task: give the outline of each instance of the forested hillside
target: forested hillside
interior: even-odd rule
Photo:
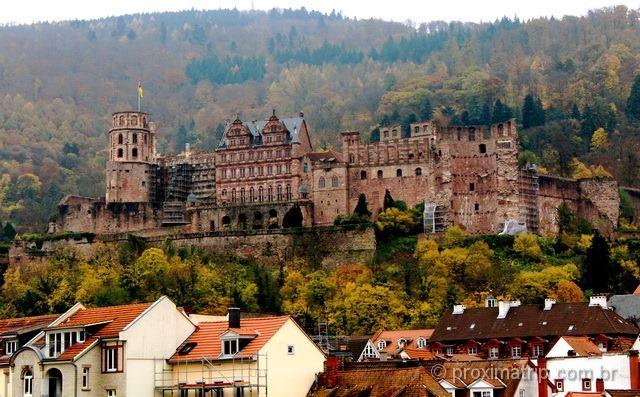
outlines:
[[[574,156],[589,165],[601,165],[626,185],[639,186],[640,149],[637,121],[640,117],[640,78],[633,96],[631,88],[640,66],[640,12],[621,7],[591,11],[587,16],[525,21],[504,19],[484,24],[435,22],[417,26],[374,20],[359,20],[301,10],[244,11],[228,10],[135,15],[97,20],[0,27],[0,221],[11,221],[20,230],[43,227],[62,194],[102,195],[106,140],[110,112],[135,107],[137,80],[144,82],[143,108],[158,122],[161,152],[180,151],[188,141],[197,149],[213,149],[225,120],[238,113],[247,120],[267,116],[274,107],[281,116],[305,111],[316,147],[338,144],[340,130],[358,129],[367,135],[381,123],[404,122],[431,115],[443,123],[485,123],[514,114],[523,126],[523,160],[538,163],[544,171],[570,175]]]

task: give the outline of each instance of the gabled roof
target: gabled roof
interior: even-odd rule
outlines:
[[[300,130],[305,122],[304,117],[293,117],[289,118],[282,118],[277,120],[283,124],[286,132],[286,143],[300,143]],[[241,122],[243,126],[247,129],[251,138],[251,145],[262,145],[261,139],[262,133],[265,126],[270,120],[243,121],[237,120]],[[227,122],[224,128],[223,134],[218,144],[217,149],[221,149],[226,148],[226,138],[228,130],[234,124],[231,122]]]
[[[431,341],[456,341],[460,340],[544,336],[548,336],[612,334],[637,335],[639,331],[637,327],[617,314],[613,310],[605,309],[600,306],[591,306],[585,303],[562,303],[554,304],[550,310],[544,310],[544,305],[523,305],[510,308],[505,318],[498,319],[498,307],[465,309],[462,314],[453,314],[450,310],[442,317],[431,337]]]
[[[382,340],[386,341],[386,347],[383,349],[378,349],[381,352],[392,354],[397,354],[403,349],[398,346],[398,342],[402,339],[406,340],[405,348],[419,349],[417,343],[420,338],[424,338],[428,342],[434,331],[433,329],[420,329],[416,330],[385,330],[377,332],[371,339],[374,345],[377,348],[378,342]]]
[[[329,163],[342,162],[342,158],[341,154],[337,152],[332,149],[326,151],[316,152],[311,152],[306,154],[312,162],[318,162]]]
[[[527,360],[521,359],[517,360],[511,359],[503,360],[485,360],[463,361],[447,361],[443,363],[442,379],[459,388],[467,388],[479,382],[485,382],[495,388],[504,389],[503,397],[509,397],[513,396],[519,384],[520,380],[524,378],[523,371],[528,367],[533,365]]]
[[[47,328],[47,331],[60,330],[67,328],[95,326],[97,329],[85,342],[76,344],[70,347],[57,357],[57,360],[69,360],[74,358],[80,353],[100,340],[106,338],[115,338],[129,325],[149,308],[154,304],[152,303],[139,303],[134,304],[94,308],[81,308],[64,321],[51,327]]]
[[[193,334],[179,347],[174,355],[169,360],[173,362],[196,360],[197,362],[203,358],[210,360],[218,360],[222,353],[222,345],[221,336],[229,331],[235,329],[229,329],[227,320],[222,322],[200,322]],[[247,358],[253,356],[258,353],[271,338],[287,321],[292,319],[288,316],[277,316],[279,317],[245,318],[241,319],[241,327],[242,333],[252,333],[253,339],[239,352],[233,358]],[[195,346],[186,354],[179,354],[184,346],[191,343],[195,343]]]
[[[564,339],[575,352],[577,356],[599,356],[603,354],[598,347],[592,340],[587,337],[583,336],[565,336],[561,338]]]
[[[39,329],[45,328],[57,318],[59,317],[59,314],[52,314],[50,315],[45,315],[37,316],[6,319],[0,320],[0,336],[9,335],[19,335]]]

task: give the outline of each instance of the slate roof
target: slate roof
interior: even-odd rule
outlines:
[[[554,304],[550,310],[544,310],[544,305],[523,305],[516,307],[511,307],[505,319],[498,319],[498,307],[465,309],[464,314],[454,314],[450,311],[444,314],[434,331],[430,341],[435,342],[457,341],[473,339],[509,338],[514,337],[593,335],[602,334],[609,335],[616,334],[637,336],[639,331],[637,326],[624,319],[613,311],[599,306],[591,306],[585,303],[562,303]]]
[[[292,117],[288,118],[280,118],[279,120],[284,126],[287,133],[286,136],[286,143],[300,143],[300,131],[301,127],[305,122],[303,117]],[[242,121],[243,126],[247,128],[251,137],[251,146],[262,146],[262,132],[265,126],[270,120],[257,120],[255,121]],[[223,134],[218,144],[217,150],[226,148],[226,137],[229,129],[233,123],[231,122],[227,122],[224,128]]]
[[[615,312],[624,318],[634,322],[639,323],[640,321],[640,294],[634,293],[635,294],[614,295],[610,297],[608,302],[608,306],[613,308]]]
[[[353,396],[374,397],[427,397],[432,395],[438,397],[450,397],[451,395],[438,383],[424,366],[404,368],[392,368],[388,367],[353,369],[338,372],[336,387],[329,389],[322,389],[314,391],[309,395],[317,397],[325,396],[338,397],[349,397]]]
[[[56,313],[51,315],[46,315],[27,317],[7,319],[0,320],[0,344],[5,337],[14,335],[19,336],[31,333],[35,334],[42,329],[45,328],[60,316]],[[0,365],[9,363],[10,359],[9,355],[4,354],[4,343],[0,348],[2,354],[0,357]]]
[[[200,322],[193,334],[177,349],[175,354],[169,360],[173,362],[196,360],[197,362],[203,358],[210,360],[218,360],[222,353],[222,346],[221,335],[228,331],[234,331],[234,329],[228,327],[228,321],[220,322]],[[277,317],[247,318],[241,318],[241,328],[243,334],[250,334],[253,339],[240,351],[233,358],[248,358],[258,353],[271,338],[285,323],[291,319],[289,316],[279,316]],[[179,354],[184,346],[191,343],[195,343],[195,346],[186,354]]]

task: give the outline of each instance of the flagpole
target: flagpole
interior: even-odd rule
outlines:
[[[137,93],[138,105],[138,112],[142,111],[141,110],[141,98],[140,93],[141,81],[139,81]]]

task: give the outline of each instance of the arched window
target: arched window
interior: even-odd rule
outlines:
[[[262,186],[261,185],[258,189],[258,198],[259,202],[265,201],[264,200],[264,190]]]
[[[378,170],[377,173],[377,177],[378,179],[382,179],[383,177],[383,172],[382,170]]]
[[[427,344],[426,338],[420,337],[417,342],[417,347],[420,348],[425,348]]]
[[[363,169],[360,173],[360,178],[363,180],[367,179],[367,172],[364,170]]]
[[[415,169],[415,175],[417,176],[421,176],[422,174],[422,169],[419,167]]]
[[[237,195],[235,187],[233,190],[232,188],[231,195],[231,200],[234,204],[235,203],[237,199]]]
[[[504,128],[503,124],[499,124],[497,128],[498,130],[498,136],[502,137],[503,135],[504,137]]]
[[[23,393],[24,397],[28,397],[32,396],[33,392],[33,374],[30,369],[28,369],[24,371],[23,376]]]
[[[118,134],[118,144],[123,144],[123,136],[122,134]]]
[[[133,144],[137,144],[138,142],[138,134],[134,133],[132,138],[133,142]]]
[[[349,154],[349,161],[350,163],[354,163],[355,161],[355,156],[353,154]]]
[[[246,201],[245,190],[246,189],[242,188],[240,190],[240,202],[243,203]]]
[[[320,177],[318,183],[318,187],[321,188],[325,188],[325,181],[324,177]]]
[[[475,129],[474,127],[470,127],[468,133],[468,140],[471,141],[475,141],[476,134],[475,133]]]
[[[136,117],[135,115],[131,117],[131,122],[133,126],[136,126],[138,124],[138,120],[137,115]]]
[[[461,140],[462,138],[462,129],[463,128],[459,127],[457,129],[457,136],[456,134],[457,140]]]
[[[292,200],[292,190],[291,185],[286,185],[286,199],[288,200]]]
[[[117,156],[118,158],[122,158],[123,156],[123,150],[124,149],[121,148],[117,149]]]
[[[397,169],[396,172],[396,176],[398,177],[402,177],[402,169]]]
[[[249,200],[250,202],[254,202],[255,200],[255,192],[253,187],[250,187],[249,192]]]
[[[138,150],[137,148],[133,148],[132,151],[132,156],[133,158],[137,158],[138,156]]]
[[[331,180],[331,183],[332,187],[338,187],[339,183],[339,180],[337,176],[333,176]]]
[[[125,124],[125,119],[123,115],[122,114],[119,118],[119,124],[122,126],[126,125]]]
[[[273,190],[272,186],[269,186],[267,191],[268,193],[268,201],[273,201]]]
[[[283,190],[281,185],[278,185],[276,190],[277,192],[277,199],[278,201],[282,201],[283,199]]]
[[[226,190],[222,190],[222,195],[221,193],[222,197],[226,197],[227,191]]]
[[[380,340],[377,345],[378,349],[378,350],[382,350],[382,349],[386,348],[387,344],[385,340]]]

